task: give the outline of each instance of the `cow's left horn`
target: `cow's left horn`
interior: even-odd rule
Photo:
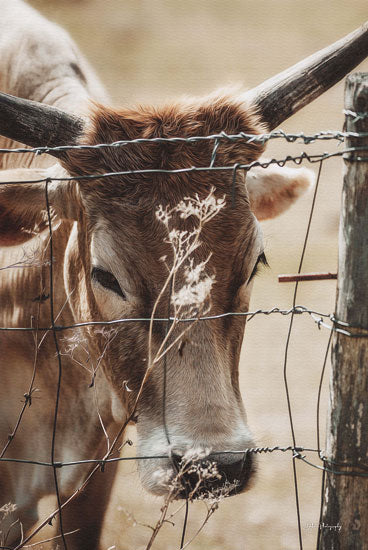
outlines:
[[[70,114],[51,106],[33,101],[12,96],[4,93],[0,93],[0,135],[1,135],[32,147],[55,147],[63,145],[70,145],[76,143],[77,137],[82,133],[84,125],[83,119]],[[49,151],[50,155],[60,158],[65,154],[61,151]]]
[[[333,44],[309,57],[251,90],[245,94],[246,99],[257,106],[258,111],[270,129],[273,129],[300,109],[312,101],[335,84],[358,65],[368,54],[368,21],[358,29]]]

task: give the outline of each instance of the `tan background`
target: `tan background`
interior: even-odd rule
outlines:
[[[148,102],[159,102],[184,94],[200,94],[234,82],[251,87],[348,33],[368,18],[368,5],[366,0],[166,0],[31,0],[31,4],[68,29],[106,84],[115,105]],[[233,550],[298,549],[295,505],[290,454],[274,454],[260,457],[257,481],[249,493],[226,500],[190,547],[194,549]],[[290,445],[291,439],[282,374],[284,351],[289,318],[257,316],[247,327],[241,362],[241,383],[250,425],[260,445]],[[292,337],[288,368],[294,420],[298,445],[315,447],[316,404],[318,383],[328,335],[328,330],[321,330],[307,317],[297,317]],[[263,226],[270,269],[264,270],[256,281],[251,308],[290,307],[294,286],[277,284],[277,273],[297,271],[311,194],[287,213]],[[139,522],[153,524],[159,515],[161,500],[147,495],[139,485],[134,462],[122,466],[109,511],[103,539],[103,548],[113,547],[119,550],[144,548],[151,532],[147,527],[135,525],[130,514]],[[341,159],[325,162],[305,264],[305,271],[336,270],[339,204],[343,165]],[[303,132],[342,128],[343,88],[340,84],[281,126],[287,131]],[[319,514],[320,472],[298,462],[298,473],[303,541],[306,550],[315,548]],[[333,281],[301,284],[297,302],[324,312],[333,312],[335,287]],[[179,548],[182,518],[180,513],[175,520],[175,527],[166,524],[154,547],[162,550]],[[203,502],[190,506],[188,538],[197,530],[205,511]],[[304,145],[290,145],[278,141],[266,154],[280,157],[307,149]],[[307,148],[315,153],[335,149],[337,145],[320,142]],[[323,411],[326,407],[328,374],[323,393]],[[368,72],[368,61],[359,68]],[[326,420],[322,414],[322,428]]]

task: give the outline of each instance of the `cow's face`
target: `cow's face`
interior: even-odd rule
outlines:
[[[58,217],[75,222],[65,252],[64,271],[65,289],[76,321],[100,320],[105,321],[122,318],[141,319],[214,315],[247,310],[254,271],[264,252],[258,220],[274,216],[287,208],[309,183],[305,171],[261,170],[248,173],[247,182],[239,170],[233,187],[233,171],[193,171],[167,174],[155,172],[134,173],[71,183],[55,182],[49,185],[49,199]],[[211,487],[229,482],[228,493],[240,491],[247,485],[253,470],[252,455],[238,452],[253,446],[238,386],[238,363],[245,322],[245,317],[227,316],[205,321],[170,323],[166,321],[124,322],[104,331],[88,328],[89,342],[96,364],[102,367],[120,404],[114,413],[123,421],[133,413],[137,422],[140,456],[170,456],[166,458],[139,460],[143,484],[156,494],[165,493],[183,458],[198,451],[217,464],[221,480],[213,472],[206,481]],[[206,136],[225,130],[228,134],[259,133],[262,129],[254,114],[230,99],[213,97],[205,101],[190,102],[158,111],[153,109],[117,112],[101,108],[97,109],[84,142],[93,144],[140,138]],[[71,151],[64,162],[64,167],[72,177],[126,171],[208,167],[211,161],[214,142],[203,141],[198,143],[139,143],[117,148]],[[25,240],[35,225],[43,229],[44,184],[1,189],[0,205],[5,213],[3,227],[18,227],[19,239]],[[214,167],[250,163],[261,154],[261,145],[221,141],[216,154]],[[194,235],[200,224],[199,244],[189,251],[185,262],[178,264],[174,276],[169,275],[178,255],[178,243],[174,235]],[[197,213],[182,210],[195,198],[201,205],[212,204],[215,215],[205,223]],[[186,471],[183,477],[188,492],[197,484],[196,473]],[[187,300],[197,281],[199,288],[196,299]],[[3,244],[11,244],[9,234],[5,228]],[[17,188],[22,201],[13,200]]]
[[[93,220],[90,245],[91,287],[99,311],[98,317],[107,320],[119,318],[149,319],[154,311],[154,318],[165,319],[168,315],[186,317],[199,314],[216,315],[234,311],[247,311],[252,282],[251,277],[259,258],[263,256],[263,244],[259,224],[249,209],[245,186],[233,207],[228,203],[201,229],[199,237],[200,244],[180,267],[168,285],[169,272],[175,261],[177,241],[168,242],[172,235],[158,218],[156,204],[167,204],[169,192],[136,206],[124,199],[107,201],[103,209],[100,198],[98,206],[88,194],[85,200],[88,218]],[[167,340],[165,335],[170,328],[167,322],[134,322],[119,326],[110,343],[104,363],[116,392],[129,402],[128,413],[132,411],[144,379],[144,385],[136,410],[140,455],[152,456],[173,453],[180,457],[192,449],[237,450],[253,447],[238,386],[238,364],[245,319],[240,317],[226,317],[219,319],[188,324],[178,323]],[[223,455],[223,460],[231,463],[225,467],[229,481],[239,480],[240,486],[245,485],[251,469],[250,456],[243,467],[243,457]],[[145,485],[156,493],[164,490],[157,475],[158,461],[148,460],[139,464]],[[184,220],[174,211],[168,225],[183,235],[194,234],[200,220],[194,214]],[[196,277],[196,269],[203,265],[197,284],[189,285],[190,275]],[[162,460],[160,465],[163,470],[170,468],[170,461]],[[208,200],[208,195],[202,198],[202,204]],[[194,297],[187,295],[194,289]],[[147,369],[152,369],[146,380]],[[210,295],[205,289],[211,287]]]
[[[86,219],[88,260],[85,267],[87,294],[92,298],[94,315],[105,320],[124,318],[142,319],[209,315],[247,311],[254,272],[258,262],[264,258],[263,242],[258,221],[251,209],[250,196],[241,173],[237,173],[235,190],[232,185],[233,171],[207,171],[172,174],[156,173],[128,174],[80,183],[81,202]],[[172,477],[181,458],[194,450],[203,450],[217,464],[223,478],[240,490],[246,486],[253,468],[251,455],[214,454],[226,450],[240,451],[253,446],[238,386],[238,364],[245,323],[245,317],[228,316],[214,320],[172,324],[164,321],[124,323],[116,326],[107,348],[105,339],[100,350],[107,375],[126,408],[127,416],[134,412],[137,422],[140,456],[172,455],[167,459],[139,461],[143,484],[156,494],[167,491],[166,481]],[[209,135],[224,129],[229,135],[243,132],[258,133],[261,129],[256,117],[226,98],[212,98],[211,102],[185,105],[160,111],[116,112],[104,109],[96,111],[92,130],[86,138],[87,143],[113,142],[124,139]],[[73,176],[96,173],[201,167],[210,165],[214,142],[180,144],[156,143],[130,144],[118,149],[73,151],[65,165]],[[260,145],[223,142],[217,150],[215,166],[226,166],[254,161],[262,151]],[[300,188],[294,181],[284,185],[279,202],[290,202]],[[205,210],[212,205],[214,216],[205,224],[196,210],[189,212],[194,200]],[[197,277],[199,291],[191,301],[188,297],[194,285],[193,278]],[[260,213],[268,209],[267,200],[258,200]],[[186,261],[175,264],[179,254],[187,254]],[[180,238],[185,241],[188,235],[193,235],[180,251]],[[69,279],[73,277],[74,265],[72,261]],[[198,235],[198,243],[189,250]]]

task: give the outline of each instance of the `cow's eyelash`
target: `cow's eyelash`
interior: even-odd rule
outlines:
[[[98,282],[102,286],[114,292],[126,300],[126,297],[114,275],[111,273],[98,267],[93,267],[91,272],[91,276],[92,280]]]
[[[269,267],[269,265],[267,261],[267,259],[264,252],[262,252],[259,256],[254,267],[252,272],[248,280],[248,283],[254,278],[259,271],[260,267],[260,265],[265,265],[263,266]]]

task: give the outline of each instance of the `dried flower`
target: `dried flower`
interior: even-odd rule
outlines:
[[[9,503],[3,505],[0,509],[0,513],[4,514],[3,515],[2,519],[6,518],[9,515],[15,511],[16,511],[17,507],[17,505],[9,502]]]
[[[189,308],[189,313],[194,311],[194,307],[200,310],[209,298],[212,287],[215,281],[214,275],[209,275],[204,271],[211,256],[195,265],[191,255],[201,244],[199,236],[204,224],[214,217],[225,206],[225,199],[214,197],[215,188],[211,188],[209,195],[201,200],[197,193],[194,198],[186,197],[176,206],[170,210],[160,205],[156,212],[157,218],[166,226],[168,233],[167,243],[171,244],[174,255],[173,265],[169,271],[174,275],[183,265],[184,269],[185,284],[179,289],[174,289],[172,295],[172,303],[177,309],[184,307]],[[180,218],[187,219],[190,215],[198,218],[198,225],[191,231],[170,227],[173,213],[178,213]],[[161,259],[166,263],[166,256]],[[186,266],[183,262],[189,262]]]

